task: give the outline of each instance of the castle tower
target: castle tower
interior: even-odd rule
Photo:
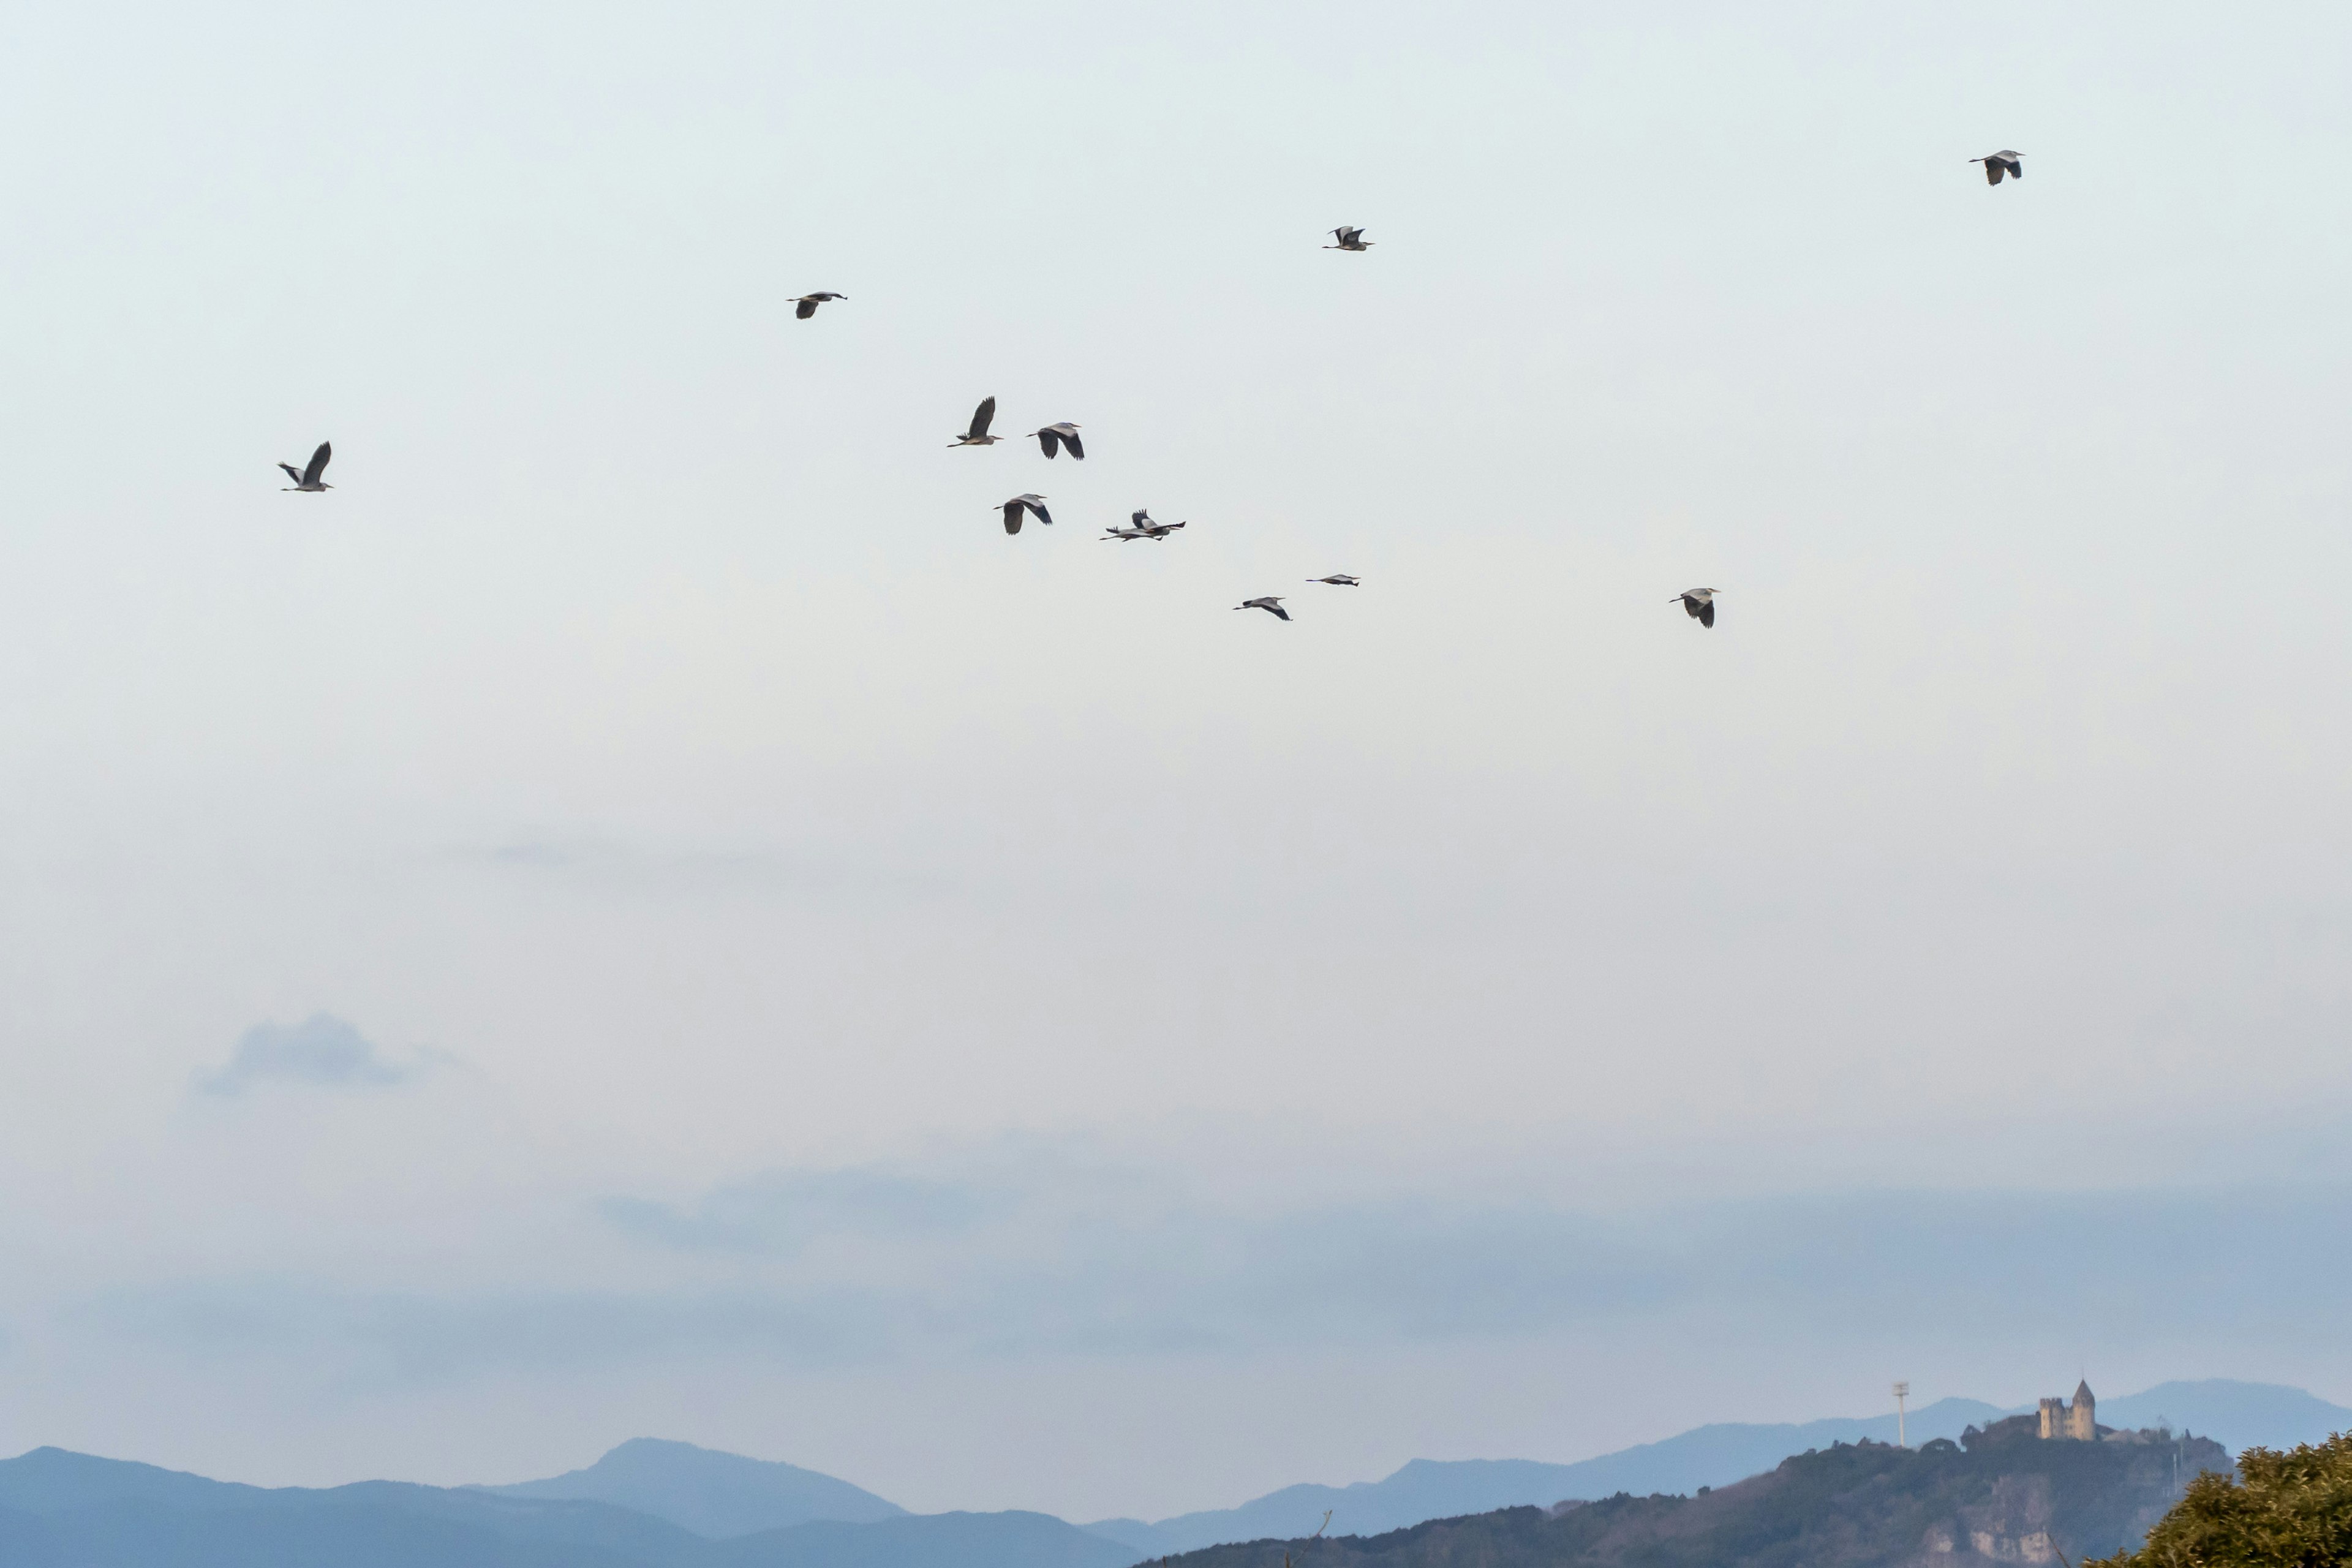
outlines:
[[[2073,1403],[2066,1415],[2067,1428],[2066,1436],[2075,1440],[2096,1441],[2095,1399],[2085,1380],[2079,1383]]]
[[[2066,1424],[2067,1416],[2065,1402],[2062,1398],[2043,1397],[2039,1402],[2040,1437],[2043,1439],[2062,1438],[2068,1435]]]

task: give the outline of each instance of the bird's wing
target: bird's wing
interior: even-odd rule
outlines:
[[[797,319],[804,320],[812,318],[816,310],[818,302],[813,299],[803,299],[798,301],[795,315]]]
[[[1264,606],[1277,617],[1288,622],[1291,618],[1289,615],[1279,604],[1272,603],[1267,603]]]
[[[1702,614],[1702,602],[1691,595],[1685,595],[1683,598],[1683,604],[1688,616],[1695,618]]]
[[[1989,184],[1996,185],[2000,183],[2003,176],[2003,169],[2000,162],[1994,158],[1989,158],[1984,161],[1984,167]]]
[[[1710,629],[1715,623],[1716,608],[1710,599],[1698,609],[1697,614],[1703,626]]]
[[[1044,455],[1050,459],[1057,457],[1060,438],[1055,431],[1050,427],[1045,427],[1036,432]]]
[[[1025,503],[1029,510],[1033,512],[1042,523],[1050,526],[1053,521],[1046,508],[1039,500],[1030,500]]]
[[[975,411],[967,436],[968,439],[978,439],[987,435],[996,411],[996,398],[992,395],[982,400]]]
[[[1017,534],[1023,527],[1023,504],[1018,499],[1005,502],[1002,509],[1005,531],[1009,534]]]
[[[2023,171],[2021,159],[2011,158],[2008,163],[2008,171],[2011,178],[2021,179]]]
[[[302,477],[301,473],[290,464],[280,462],[277,465],[293,480],[298,484],[301,482]]]
[[[1137,510],[1131,514],[1131,524],[1139,528],[1143,526],[1148,521],[1148,509]]]
[[[300,482],[307,484],[317,482],[331,457],[331,443],[322,442],[313,453],[301,477]]]
[[[1080,437],[1074,430],[1064,429],[1061,438],[1075,459],[1083,460],[1086,456]]]

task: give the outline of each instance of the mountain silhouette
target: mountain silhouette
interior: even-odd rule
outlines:
[[[1655,1442],[1565,1465],[1520,1460],[1412,1460],[1380,1482],[1289,1486],[1233,1508],[1190,1513],[1151,1522],[1124,1518],[1092,1521],[1083,1527],[1153,1558],[1226,1542],[1306,1536],[1331,1510],[1330,1535],[1371,1535],[1439,1519],[1577,1498],[1693,1493],[1701,1486],[1717,1488],[1768,1471],[1790,1456],[1840,1443],[1894,1442],[1897,1418],[1891,1411],[1878,1417],[1822,1419],[1801,1424],[1711,1424]],[[2225,1380],[2170,1383],[2101,1404],[2098,1413],[2107,1425],[2137,1427],[2166,1419],[2173,1427],[2213,1437],[2233,1451],[2248,1446],[2288,1447],[2352,1427],[2352,1411],[2293,1387]],[[2035,1408],[1948,1397],[1910,1412],[1903,1433],[1913,1447]]]
[[[1916,1449],[1867,1441],[1788,1458],[1769,1472],[1691,1496],[1627,1494],[1548,1509],[1522,1507],[1440,1520],[1376,1535],[1227,1544],[1178,1558],[1177,1568],[1884,1568],[1888,1564],[2072,1562],[2135,1546],[2200,1470],[2228,1471],[2231,1458],[2217,1442],[2199,1437],[2097,1443],[2042,1440],[2032,1415],[2020,1415],[1968,1436],[1966,1447],[1939,1438]]]
[[[676,1441],[638,1437],[623,1443],[586,1468],[545,1479],[469,1489],[514,1498],[599,1501],[638,1510],[709,1538],[722,1539],[821,1521],[867,1523],[905,1516],[907,1510],[844,1480],[785,1463],[755,1459]]]
[[[1239,1506],[1157,1521],[1108,1520],[1080,1527],[1032,1512],[915,1514],[847,1482],[796,1467],[650,1438],[625,1442],[583,1470],[511,1486],[446,1489],[379,1480],[326,1489],[255,1487],[46,1447],[0,1463],[0,1568],[1111,1568],[1224,1543],[1307,1537],[1331,1510],[1329,1531],[1314,1551],[1370,1564],[1357,1543],[1435,1521],[1455,1521],[1380,1560],[1410,1568],[1443,1540],[1479,1551],[1566,1546],[1619,1515],[1626,1539],[1698,1527],[1748,1530],[1763,1515],[1731,1517],[1723,1489],[1745,1478],[1780,1474],[1790,1455],[1837,1451],[1841,1463],[1943,1489],[1965,1483],[1970,1467],[1912,1470],[1892,1458],[1893,1415],[1780,1425],[1718,1424],[1570,1465],[1524,1460],[1412,1460],[1379,1482],[1285,1488]],[[2194,1431],[2228,1447],[2285,1447],[2352,1427],[2352,1411],[2284,1386],[2210,1380],[2168,1384],[2100,1404],[2109,1425]],[[1979,1402],[1948,1398],[1910,1414],[1906,1434],[1914,1447],[2015,1415]],[[2035,1439],[2019,1456],[2055,1478],[2127,1461],[2105,1445],[2042,1444]],[[1572,1526],[1528,1514],[1524,1505],[1633,1495]],[[1779,1518],[1812,1493],[1786,1480],[1752,1492],[1781,1499],[1765,1511],[1801,1535],[1802,1521]],[[1679,1511],[1664,1504],[1716,1488],[1706,1508]],[[1253,1568],[1254,1562],[1220,1559],[1216,1568]]]

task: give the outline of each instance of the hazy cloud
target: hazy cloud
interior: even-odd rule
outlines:
[[[1139,1198],[1130,1173],[1107,1173],[1094,1184],[1059,1169],[961,1183],[862,1171],[782,1172],[720,1187],[689,1206],[612,1197],[601,1214],[632,1237],[768,1259],[766,1307],[735,1300],[728,1320],[755,1338],[768,1311],[797,1339],[850,1300],[866,1321],[813,1335],[835,1352],[958,1347],[1000,1354],[1081,1350],[1117,1354],[1318,1343],[1372,1344],[1507,1339],[1660,1313],[1748,1310],[1763,1303],[1795,1315],[1895,1311],[1958,1333],[1994,1319],[2020,1328],[2074,1312],[2088,1292],[2110,1321],[2147,1331],[2203,1312],[2293,1317],[2252,1280],[2292,1280],[2303,1300],[2336,1300],[2352,1280],[2352,1189],[2239,1187],[2109,1194],[1871,1194],[1684,1205],[1610,1219],[1546,1204],[1501,1205],[1430,1197],[1320,1204],[1272,1212],[1187,1198],[1167,1188]],[[805,1244],[828,1234],[855,1235],[859,1247],[814,1251]],[[658,1316],[669,1309],[642,1299],[630,1310]],[[2042,1283],[2063,1279],[2071,1290],[2048,1297]],[[709,1302],[676,1308],[701,1321]]]
[[[814,896],[827,900],[871,896],[887,902],[942,893],[950,884],[936,871],[891,863],[841,859],[837,855],[758,845],[681,846],[601,837],[553,837],[529,836],[486,847],[468,847],[452,852],[458,862],[516,876],[560,879],[614,893],[646,895],[751,896]]]
[[[296,1025],[259,1024],[246,1031],[226,1065],[197,1076],[194,1087],[199,1093],[236,1097],[257,1084],[278,1082],[313,1087],[359,1089],[392,1087],[415,1079],[430,1063],[425,1057],[404,1064],[389,1060],[350,1023],[321,1012]]]
[[[598,1289],[368,1293],[280,1280],[223,1280],[118,1292],[90,1305],[114,1329],[212,1354],[341,1352],[397,1382],[457,1383],[514,1362],[606,1367],[681,1356],[745,1353],[782,1364],[824,1368],[947,1357],[1157,1356],[1603,1336],[1656,1321],[1714,1322],[1759,1311],[1827,1326],[1899,1317],[1917,1331],[2032,1336],[2071,1331],[2090,1302],[2111,1335],[2159,1338],[2180,1321],[2230,1320],[2260,1338],[2326,1332],[2352,1276],[2352,1189],[2249,1189],[2121,1194],[1886,1194],[1695,1205],[1610,1223],[1556,1208],[1406,1201],[1314,1206],[1285,1215],[1179,1204],[1149,1219],[1088,1212],[1081,1195],[978,1189],[856,1171],[784,1173],[719,1189],[694,1208],[614,1201],[604,1210],[624,1230],[673,1246],[718,1247],[766,1263],[719,1285],[681,1274]],[[780,1237],[808,1239],[853,1211],[885,1215],[864,1247],[757,1258]]]
[[[84,1303],[90,1321],[131,1338],[166,1344],[211,1359],[261,1359],[289,1354],[309,1365],[397,1384],[446,1385],[504,1367],[610,1368],[677,1355],[751,1352],[803,1367],[820,1368],[881,1362],[917,1343],[919,1326],[905,1321],[908,1300],[872,1292],[815,1291],[800,1296],[738,1290],[520,1290],[435,1294],[419,1291],[357,1291],[315,1281],[246,1278],[107,1291]]]
[[[898,1175],[874,1169],[773,1173],[717,1188],[695,1204],[681,1205],[626,1196],[606,1198],[597,1205],[604,1217],[626,1235],[679,1248],[762,1251],[793,1250],[820,1234],[848,1232],[884,1238],[961,1229],[1010,1199],[971,1184]]]

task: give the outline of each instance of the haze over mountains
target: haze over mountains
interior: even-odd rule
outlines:
[[[1333,1536],[1369,1536],[1422,1522],[1574,1497],[1693,1492],[1770,1470],[1789,1455],[1895,1435],[1891,1415],[1794,1424],[1705,1426],[1665,1440],[1564,1466],[1524,1460],[1412,1461],[1379,1482],[1290,1486],[1238,1506],[1152,1521],[1109,1520],[1079,1526],[1037,1512],[916,1514],[845,1481],[797,1467],[647,1437],[625,1442],[591,1466],[546,1479],[453,1489],[378,1480],[330,1489],[264,1489],[45,1447],[0,1463],[0,1568],[195,1568],[231,1562],[278,1568],[367,1568],[431,1562],[437,1568],[1124,1568],[1139,1560],[1227,1542],[1309,1534],[1329,1509]],[[2108,1425],[2137,1427],[2164,1419],[2238,1448],[2255,1443],[2281,1447],[2352,1426],[2352,1411],[2289,1387],[2216,1381],[2169,1384],[2102,1405]],[[1906,1433],[1914,1445],[2010,1414],[1984,1402],[1946,1398],[1913,1413]]]

